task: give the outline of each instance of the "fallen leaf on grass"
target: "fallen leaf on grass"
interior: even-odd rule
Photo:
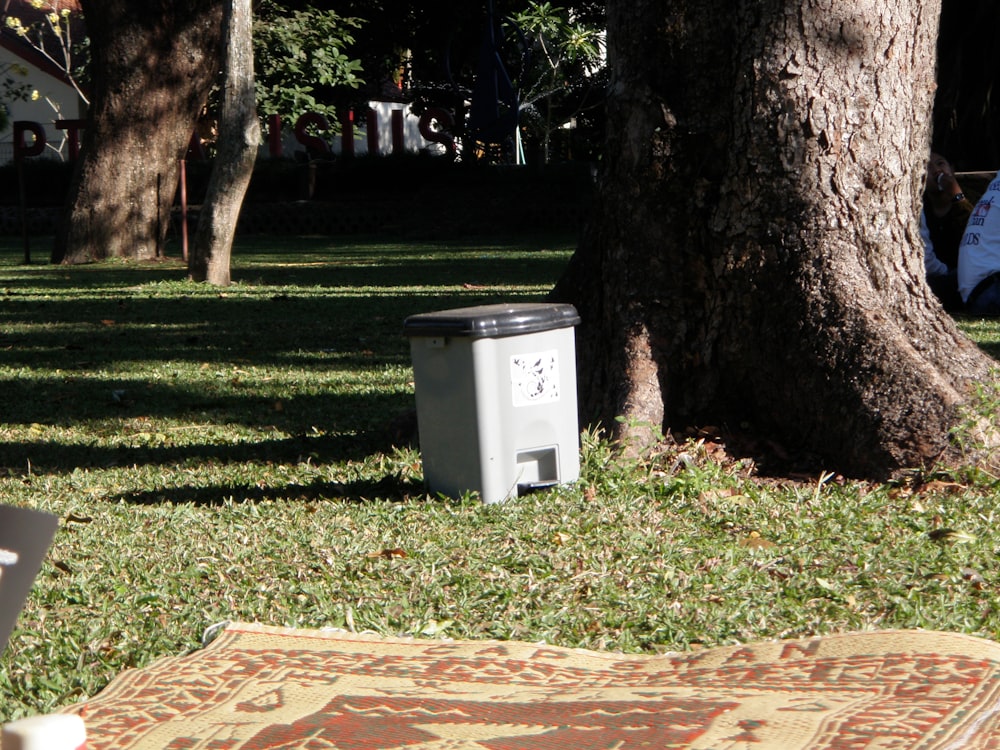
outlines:
[[[961,483],[939,480],[935,480],[922,485],[916,490],[921,494],[951,494],[963,491],[965,488]]]
[[[405,558],[408,556],[404,549],[398,548],[392,548],[390,549],[386,549],[376,552],[370,552],[365,556],[371,559],[382,558],[388,559],[399,558]]]
[[[975,569],[968,567],[963,567],[961,570],[962,579],[972,584],[972,586],[978,590],[982,590],[985,585],[985,580],[981,574]]]
[[[725,498],[727,499],[738,495],[737,491],[731,488],[713,488],[708,490],[702,491],[699,495],[699,500],[706,502],[714,501]]]
[[[698,569],[704,571],[712,571],[724,563],[721,557],[712,557],[702,560],[697,566]]]
[[[564,532],[557,532],[553,534],[552,541],[555,546],[563,546],[570,542],[572,538],[570,535]]]
[[[964,543],[970,543],[976,541],[976,537],[970,533],[948,527],[944,527],[928,532],[928,537],[933,541],[939,542]]]
[[[772,548],[776,546],[775,543],[762,537],[759,532],[753,531],[746,537],[738,540],[739,546],[750,549],[757,549]]]
[[[419,634],[432,637],[441,635],[454,624],[452,620],[448,619],[440,621],[431,619],[420,629]]]

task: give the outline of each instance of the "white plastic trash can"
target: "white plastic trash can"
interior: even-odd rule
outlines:
[[[409,316],[403,325],[410,342],[414,376],[420,451],[425,481],[431,491],[453,497],[476,490],[484,503],[497,503],[530,489],[572,482],[579,478],[579,436],[577,406],[574,326],[581,321],[575,308],[570,304],[510,303],[447,310]]]

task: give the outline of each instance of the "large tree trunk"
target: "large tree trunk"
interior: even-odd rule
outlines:
[[[68,200],[67,215],[57,235],[52,262],[80,263],[112,257],[147,259],[161,255],[179,174],[179,159],[184,156],[197,118],[205,103],[220,66],[223,0],[81,0],[91,45],[92,99],[80,157]]]
[[[252,13],[250,0],[228,0],[224,22],[226,43],[225,48],[224,78],[219,130],[219,145],[189,262],[191,279],[218,285],[227,285],[231,282],[230,269],[231,250],[240,209],[251,178],[260,140],[260,132],[255,103],[252,37]]]
[[[615,436],[646,438],[657,429],[710,424],[748,430],[817,455],[826,469],[882,478],[901,468],[926,464],[941,456],[971,380],[986,377],[991,361],[962,336],[925,286],[916,217],[928,146],[939,0],[770,0],[734,4],[727,0],[609,0],[609,137],[596,215],[555,296],[576,303],[584,320],[579,332],[581,401],[585,417],[600,420]]]

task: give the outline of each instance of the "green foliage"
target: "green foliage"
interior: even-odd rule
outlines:
[[[543,142],[546,161],[549,157],[551,136],[554,132],[568,124],[577,125],[575,118],[602,104],[603,98],[598,92],[603,88],[604,31],[602,27],[575,21],[571,11],[548,2],[531,2],[526,9],[513,15],[512,19],[519,30],[527,36],[529,47],[523,59],[528,63],[522,67],[517,81],[523,111],[521,123],[530,136]]]
[[[952,441],[963,453],[962,465],[954,474],[965,481],[1000,484],[1000,433],[996,425],[996,415],[1000,414],[1000,369],[995,368],[990,379],[973,383],[972,396],[969,403],[961,407],[958,422],[952,430]],[[992,321],[971,321],[966,324],[967,329],[975,328],[984,329],[983,323],[989,325]],[[990,351],[989,339],[976,339],[985,350]]]
[[[59,70],[73,87],[82,101],[88,102],[84,87],[89,56],[89,41],[84,35],[82,39],[74,37],[74,29],[79,25],[74,23],[73,12],[67,8],[57,11],[50,11],[48,5],[40,0],[33,0],[30,4],[34,10],[33,18],[25,19],[14,16],[7,16],[5,22],[8,27]],[[57,117],[61,115],[57,102],[48,100]],[[30,96],[38,96],[38,91],[33,91]]]
[[[535,49],[542,53],[546,77],[553,77],[564,64],[580,63],[591,68],[599,64],[604,48],[603,29],[571,21],[571,13],[567,9],[553,6],[550,2],[532,2],[527,9],[515,14],[512,19],[533,39]]]
[[[253,30],[254,53],[258,111],[263,115],[278,114],[293,121],[304,113],[315,112],[334,122],[336,117],[336,91],[343,88],[354,89],[362,84],[359,61],[350,57],[347,51],[354,42],[353,31],[361,26],[360,19],[343,17],[331,10],[322,10],[309,5],[296,11],[284,8],[272,0],[263,0],[257,8]]]
[[[31,86],[23,81],[17,79],[27,77],[27,69],[17,63],[2,63],[0,67],[0,132],[5,131],[10,125],[10,115],[7,103],[15,101],[27,101],[31,95]]]

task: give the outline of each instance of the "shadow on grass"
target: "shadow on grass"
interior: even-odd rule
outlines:
[[[354,240],[347,242],[331,238],[293,236],[243,239],[234,250],[232,276],[236,289],[255,289],[264,300],[290,286],[376,289],[404,286],[507,285],[558,277],[568,260],[562,253],[572,241],[566,235],[530,238],[523,242],[490,242],[479,237],[468,242],[444,242],[384,243],[377,240]],[[44,264],[20,265],[20,250],[14,249],[7,238],[0,238],[0,292],[13,302],[22,297],[17,287],[26,282],[33,290],[52,293],[52,301],[76,303],[158,295],[157,285],[185,281],[187,268],[177,257],[153,264],[107,263],[66,267]],[[225,298],[227,290],[190,283],[191,298]],[[60,292],[74,292],[70,298],[60,298]]]
[[[233,286],[221,289],[184,281],[186,268],[174,258],[157,264],[105,263],[74,267],[17,265],[20,250],[0,241],[0,386],[3,397],[0,467],[12,474],[31,467],[50,472],[137,465],[165,467],[197,463],[296,462],[308,456],[329,463],[357,460],[392,446],[392,421],[413,407],[413,393],[407,382],[410,353],[402,322],[409,314],[535,297],[558,278],[568,258],[566,235],[511,242],[472,241],[401,243],[302,237],[256,238],[234,248]],[[226,495],[227,487],[193,491],[192,502]],[[346,490],[349,496],[365,496],[366,487]],[[317,496],[336,487],[313,488]]]
[[[256,440],[233,444],[197,444],[169,447],[129,447],[111,448],[48,442],[28,443],[0,442],[0,466],[11,472],[25,470],[29,465],[34,473],[55,473],[76,468],[101,469],[139,465],[173,467],[196,463],[213,463],[221,465],[251,462],[298,463],[309,460],[318,463],[334,463],[360,460],[374,452],[392,447],[385,435],[379,432],[316,437],[303,435],[281,440]]]
[[[308,296],[182,297],[163,299],[131,297],[96,299],[27,300],[22,303],[0,293],[0,365],[12,367],[58,367],[81,371],[105,368],[121,363],[172,361],[206,363],[234,360],[260,366],[279,365],[306,360],[311,353],[317,363],[329,352],[358,357],[378,355],[400,358],[408,353],[402,323],[408,315],[439,309],[502,301],[520,296],[514,291],[484,288],[458,292],[453,289],[436,294],[418,291],[389,295],[320,289]]]
[[[288,485],[281,487],[262,487],[255,485],[227,485],[223,486],[162,488],[157,490],[120,495],[114,500],[137,505],[153,505],[167,503],[213,507],[229,502],[295,501],[302,502],[335,499],[354,502],[380,501],[399,502],[428,496],[422,483],[395,475],[388,475],[376,480],[341,483],[335,482],[317,482],[306,485]]]
[[[101,424],[96,429],[115,431],[120,441],[135,436],[138,442],[148,445],[150,434],[162,433],[158,442],[169,443],[172,428],[158,423],[162,419],[184,420],[187,424],[177,429],[209,430],[228,425],[239,425],[255,429],[278,430],[292,435],[302,433],[368,433],[387,427],[394,417],[414,407],[412,392],[374,392],[355,383],[309,382],[308,369],[303,380],[291,385],[263,383],[244,386],[238,375],[223,373],[224,377],[195,384],[151,382],[108,376],[104,378],[69,374],[64,378],[0,379],[0,391],[4,393],[3,423],[70,427],[88,422]],[[354,387],[354,392],[337,391]]]
[[[0,380],[6,406],[3,421],[29,423],[80,419],[100,413],[113,391],[131,387],[130,400],[155,414],[196,407],[199,396],[184,392],[185,365],[195,364],[208,371],[217,366],[220,378],[229,378],[232,367],[286,368],[354,372],[410,363],[409,346],[402,327],[406,316],[428,311],[525,298],[524,285],[554,282],[566,260],[562,255],[522,263],[504,258],[501,248],[484,254],[483,249],[456,250],[459,260],[424,259],[420,247],[395,251],[372,247],[378,263],[338,267],[326,252],[309,255],[316,261],[281,265],[282,253],[268,256],[271,264],[259,270],[263,280],[252,286],[221,290],[198,285],[159,291],[156,286],[169,274],[158,268],[103,264],[76,268],[47,267],[41,274],[0,266],[0,367],[40,372],[25,379],[20,373]],[[160,369],[147,385],[135,385],[135,373],[142,376],[146,363]],[[345,262],[361,264],[366,250],[354,248]],[[402,257],[387,264],[386,255]],[[213,403],[212,393],[200,398]]]

